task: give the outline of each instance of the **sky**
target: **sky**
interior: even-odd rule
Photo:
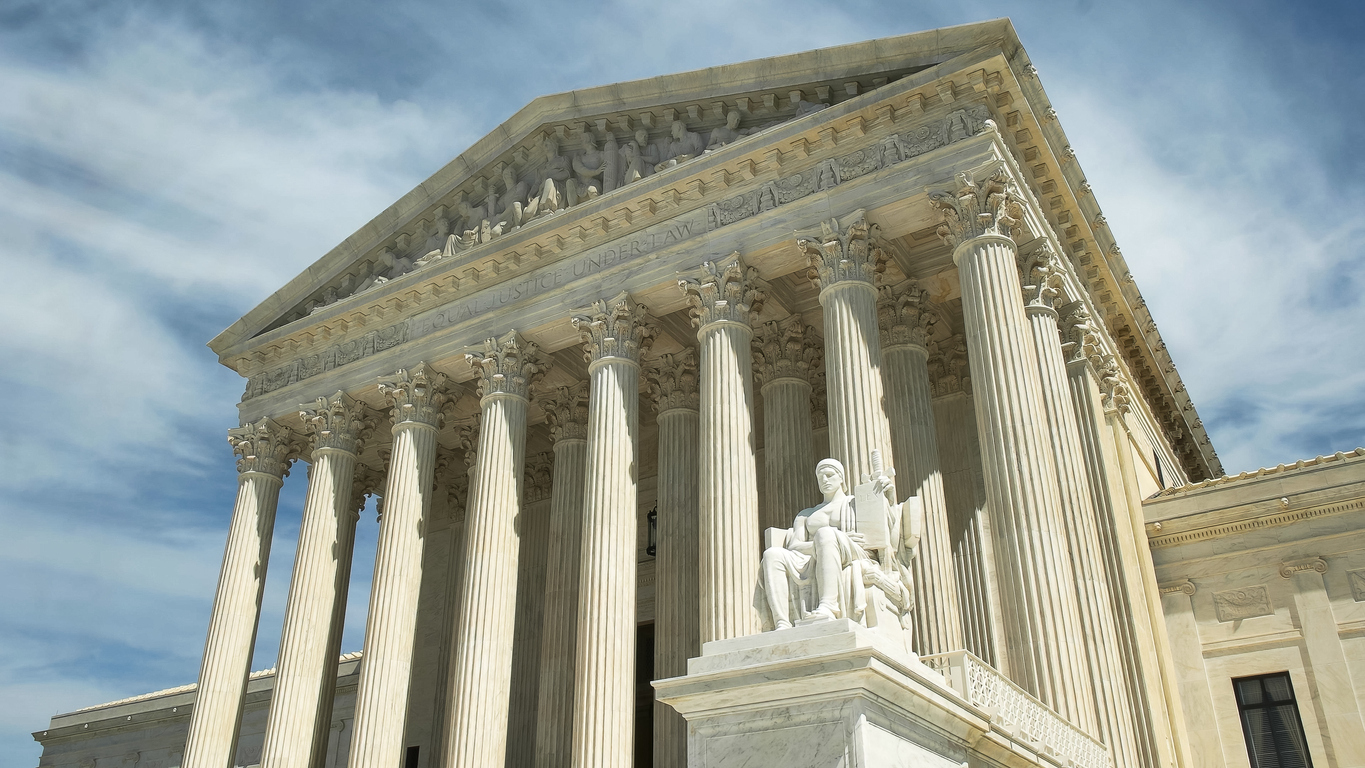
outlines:
[[[36,766],[40,749],[30,736],[57,713],[195,680],[235,491],[235,465],[225,439],[244,383],[204,346],[210,338],[537,95],[994,18],[1011,17],[1229,474],[1365,445],[1365,175],[1365,71],[1357,63],[1365,9],[1351,2],[988,2],[919,3],[789,0],[559,3],[335,3],[0,0],[0,381],[12,403],[0,419],[0,582],[11,586],[0,594],[0,764]],[[274,666],[306,479],[301,465],[282,493],[253,670]],[[344,650],[360,648],[377,531],[371,509],[360,524]]]

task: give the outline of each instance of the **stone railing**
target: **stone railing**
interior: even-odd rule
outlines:
[[[993,723],[1016,739],[1029,743],[1043,755],[1063,766],[1079,768],[1112,768],[1111,756],[1105,746],[1072,724],[982,660],[965,650],[920,658],[924,663],[942,674],[952,688],[971,704],[987,712]]]

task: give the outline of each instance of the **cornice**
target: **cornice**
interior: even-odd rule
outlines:
[[[1365,509],[1365,499],[1358,498],[1350,500],[1292,510],[1280,513],[1239,520],[1167,534],[1163,533],[1166,524],[1160,521],[1146,525],[1149,544],[1152,549],[1167,548],[1235,535],[1266,528],[1288,525],[1311,519],[1357,511]]]

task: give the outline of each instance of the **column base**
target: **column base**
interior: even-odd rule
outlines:
[[[702,656],[689,661],[687,676],[654,682],[658,699],[679,711],[688,720],[688,767],[695,768],[872,768],[895,766],[958,768],[965,765],[1030,766],[1066,766],[1069,762],[991,722],[994,712],[974,706],[952,689],[944,678],[891,638],[845,618],[704,644]]]

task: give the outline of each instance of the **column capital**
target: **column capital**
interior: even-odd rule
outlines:
[[[237,465],[239,474],[256,473],[270,475],[281,479],[288,475],[290,465],[299,455],[297,435],[269,418],[264,418],[257,422],[250,423],[228,431],[228,441],[238,458]]]
[[[543,393],[539,399],[539,404],[543,411],[550,431],[552,444],[565,440],[585,440],[587,436],[587,427],[589,392],[588,382],[579,382],[570,386],[561,386],[552,392]]]
[[[527,341],[515,329],[499,338],[485,339],[482,351],[474,350],[465,352],[465,359],[478,374],[478,393],[481,399],[497,395],[510,395],[524,400],[529,399],[530,388],[539,382],[549,367],[536,344]]]
[[[552,490],[553,466],[553,455],[548,452],[543,452],[527,457],[524,475],[522,501],[523,505],[544,501],[550,499]]]
[[[1326,573],[1328,569],[1328,564],[1324,558],[1319,556],[1310,558],[1292,561],[1282,562],[1278,571],[1282,578],[1288,579],[1299,573],[1314,572],[1321,574]]]
[[[466,470],[466,476],[472,471],[477,462],[480,424],[477,417],[466,422],[457,424],[455,429],[456,441],[463,453],[463,458]]]
[[[766,322],[756,328],[752,355],[755,375],[760,389],[767,383],[780,379],[789,378],[810,382],[813,373],[823,368],[823,350],[813,327],[805,323],[801,313],[794,313],[781,320]]]
[[[1102,408],[1107,415],[1112,412],[1127,413],[1131,408],[1131,393],[1121,374],[1117,361],[1113,355],[1101,354],[1091,359],[1091,364],[1095,366],[1099,381],[1102,399]]]
[[[885,254],[872,240],[877,226],[867,223],[864,210],[859,209],[841,218],[822,221],[819,227],[796,233],[797,250],[806,257],[808,264],[807,276],[822,292],[840,283],[854,283],[875,287],[877,276],[885,269]]]
[[[447,403],[453,400],[447,394],[447,377],[422,362],[410,369],[400,369],[390,376],[381,379],[379,389],[391,406],[390,414],[395,427],[405,424],[421,424],[440,429],[444,420],[444,409]]]
[[[311,406],[304,404],[300,406],[299,416],[312,440],[312,451],[331,449],[343,451],[356,455],[360,454],[376,428],[376,420],[370,417],[368,406],[351,398],[341,390],[329,397],[319,397]]]
[[[933,398],[958,393],[970,393],[970,377],[968,352],[965,338],[960,334],[955,334],[939,342],[930,342],[929,347],[930,353],[928,363]]]
[[[648,351],[658,333],[645,306],[637,302],[626,292],[622,291],[610,300],[599,300],[572,317],[571,322],[578,331],[585,346],[585,358],[590,367],[598,361],[613,358],[639,364],[642,355]]]
[[[352,483],[352,496],[351,509],[356,518],[365,505],[367,497],[381,497],[386,478],[385,472],[357,463]]]
[[[1064,295],[1063,273],[1064,268],[1050,242],[1045,239],[1040,239],[1020,248],[1017,258],[1026,310],[1036,311],[1040,309],[1055,311],[1057,300]]]
[[[939,212],[943,220],[937,231],[938,236],[951,247],[955,248],[970,240],[985,236],[1011,237],[1014,228],[1022,222],[1023,210],[1018,200],[1014,182],[1003,162],[995,161],[983,167],[956,174],[956,190],[931,192],[928,200]]]
[[[708,326],[720,322],[730,322],[749,326],[763,305],[767,284],[758,275],[757,270],[747,265],[737,251],[719,259],[705,261],[696,269],[678,274],[678,286],[684,293],[691,307],[690,315],[693,325],[703,332]]]
[[[1063,353],[1068,366],[1074,363],[1089,362],[1098,369],[1097,363],[1105,354],[1099,344],[1099,336],[1091,314],[1082,301],[1074,301],[1061,307],[1059,311]]]
[[[927,349],[927,341],[938,318],[931,306],[930,293],[921,287],[917,281],[908,280],[894,287],[884,285],[879,287],[878,314],[883,349],[900,346],[912,346]]]
[[[657,413],[678,409],[699,411],[699,369],[695,349],[685,348],[677,353],[665,353],[645,363],[645,377]]]

